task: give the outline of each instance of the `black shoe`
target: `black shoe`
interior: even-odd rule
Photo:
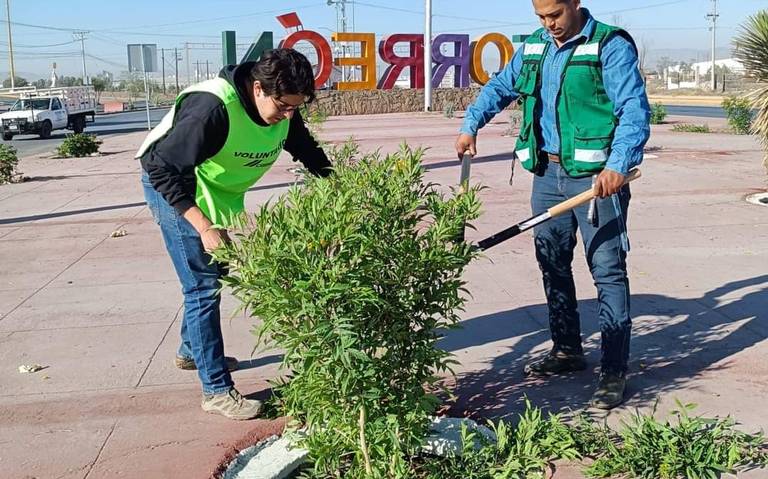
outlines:
[[[547,376],[564,373],[585,370],[587,366],[585,358],[583,354],[575,354],[558,351],[551,351],[543,357],[527,364],[524,368],[524,374],[527,376]]]
[[[608,410],[613,408],[623,403],[624,399],[624,394],[626,387],[626,377],[624,374],[610,373],[601,373],[597,389],[594,393],[591,401],[591,405],[596,408]]]

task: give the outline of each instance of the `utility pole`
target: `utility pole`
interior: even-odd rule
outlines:
[[[711,71],[711,89],[714,91],[716,88],[716,77],[715,73],[716,61],[716,27],[717,19],[719,16],[717,8],[717,0],[712,0],[713,9],[711,13],[706,16],[711,20],[712,24],[710,31],[712,32],[711,39],[711,58],[712,62]]]
[[[176,93],[178,96],[179,92],[179,88],[178,69],[179,58],[178,49],[174,47],[175,68],[175,79]]]
[[[189,43],[185,42],[184,46],[185,46],[186,70],[187,84],[187,87],[191,86],[190,65]]]
[[[425,21],[424,44],[424,108],[426,112],[431,111],[432,107],[432,22],[432,4],[431,0],[425,0]]]
[[[161,54],[162,74],[162,84],[163,94],[166,94],[166,87],[165,70],[165,66],[164,49],[161,48]]]
[[[150,96],[149,92],[145,58],[144,45],[140,45],[141,56],[141,60],[143,76],[144,80],[145,96],[145,105],[147,120],[147,130],[151,130],[150,110],[149,108]]]
[[[10,81],[11,89],[15,88],[15,70],[13,54],[12,35],[11,31],[10,8],[10,0],[6,0],[7,22],[8,40],[9,52],[10,74]]]
[[[84,86],[88,84],[86,66],[84,41],[89,31],[74,31],[73,36],[75,40],[80,40],[81,44],[82,63],[83,75],[82,81]]]
[[[327,0],[327,6],[335,5],[337,17],[337,31],[343,32],[347,32],[347,27],[346,4],[348,0]],[[348,81],[347,67],[343,65],[341,67],[342,72],[341,73],[342,81]],[[347,57],[347,46],[346,42],[341,42],[342,59]]]
[[[341,20],[341,32],[347,32],[346,4],[346,0],[340,0],[338,3],[340,4]],[[345,59],[347,56],[347,46],[346,42],[342,42],[342,55]],[[342,77],[345,81],[349,81],[348,74],[348,70],[345,68],[343,68]]]

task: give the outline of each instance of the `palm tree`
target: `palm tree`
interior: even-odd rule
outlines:
[[[750,95],[752,106],[759,110],[752,126],[753,133],[759,137],[766,151],[766,155],[763,164],[768,171],[768,10],[761,10],[745,22],[734,41],[735,47],[735,57],[744,63],[747,74],[757,79],[758,83],[765,84]]]

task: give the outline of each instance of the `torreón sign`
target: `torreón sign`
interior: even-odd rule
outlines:
[[[355,90],[392,89],[397,79],[406,68],[410,70],[410,88],[424,88],[424,35],[415,33],[397,33],[386,36],[378,44],[379,58],[388,65],[377,82],[376,42],[374,33],[346,32],[335,32],[330,36],[333,42],[360,43],[360,57],[333,57],[331,45],[323,36],[313,30],[304,30],[301,22],[295,12],[277,17],[283,27],[296,29],[278,43],[279,48],[291,48],[301,41],[306,41],[315,49],[318,61],[315,82],[317,89],[323,86],[330,80],[332,65],[361,67],[361,79],[357,81],[343,81],[335,83],[334,87],[339,90]],[[489,74],[484,68],[482,59],[484,50],[493,44],[500,52],[500,70],[509,62],[514,53],[513,42],[503,34],[495,32],[485,34],[473,40],[466,34],[439,34],[433,40],[430,53],[434,66],[431,81],[432,87],[438,87],[449,70],[455,68],[454,87],[468,87],[471,79],[482,86],[490,80]],[[241,62],[257,60],[265,50],[274,48],[274,32],[263,32],[242,58]],[[236,36],[234,31],[222,32],[223,60],[225,64],[236,64]],[[408,44],[408,55],[400,56],[395,53],[395,45],[402,43]],[[441,53],[444,44],[453,45],[455,55],[449,56]],[[526,36],[516,34],[512,39],[517,42],[523,42]]]

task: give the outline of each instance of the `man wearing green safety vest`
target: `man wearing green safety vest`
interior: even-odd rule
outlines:
[[[303,123],[298,108],[314,99],[314,74],[311,64],[302,54],[290,49],[277,49],[265,53],[259,61],[224,67],[217,78],[191,86],[179,94],[172,109],[150,133],[137,153],[143,167],[142,182],[147,204],[161,230],[165,245],[180,280],[184,297],[184,314],[181,326],[181,343],[175,359],[176,366],[182,369],[197,370],[203,393],[202,410],[234,419],[250,419],[259,415],[262,405],[259,401],[244,398],[235,388],[229,371],[237,367],[237,359],[225,357],[220,320],[219,280],[224,270],[207,254],[228,240],[227,229],[237,215],[244,211],[244,195],[272,166],[283,149],[302,162],[309,172],[318,176],[330,174],[330,163]]]
[[[600,199],[534,228],[535,253],[542,273],[553,345],[550,352],[526,365],[524,372],[529,375],[546,376],[582,370],[587,366],[582,346],[580,321],[571,266],[577,230],[581,233],[587,259],[596,287],[602,351],[601,372],[592,401],[594,407],[609,409],[623,402],[628,364],[631,327],[626,257],[629,246],[626,230],[626,220],[630,196],[629,185],[622,185],[629,170],[641,163],[645,144],[649,137],[650,110],[634,42],[627,31],[596,21],[578,0],[533,0],[533,7],[543,26],[529,37],[507,66],[483,88],[477,100],[468,110],[456,144],[456,152],[476,154],[477,131],[514,100],[520,101],[523,117],[514,155],[524,168],[534,173],[531,203],[534,214],[540,214],[556,204],[595,186]]]

